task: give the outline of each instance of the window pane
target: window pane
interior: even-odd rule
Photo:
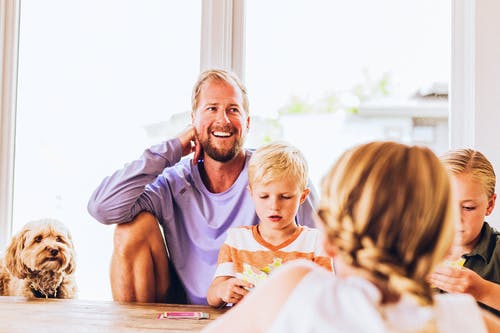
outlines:
[[[171,134],[155,131],[157,123],[165,121],[173,114],[190,111],[190,93],[199,71],[201,2],[197,1],[168,2],[160,0],[127,1],[75,0],[23,0],[21,10],[18,103],[17,114],[14,204],[14,232],[27,221],[44,217],[56,217],[63,221],[72,231],[77,254],[77,279],[80,299],[111,299],[108,274],[113,228],[100,225],[87,213],[86,206],[91,193],[102,179],[127,162],[139,156],[145,148]]]
[[[251,100],[252,114],[279,119],[282,136],[302,149],[309,160],[312,178],[317,185],[321,177],[341,152],[355,144],[377,139],[391,139],[403,142],[425,144],[440,153],[448,148],[448,118],[447,85],[450,73],[451,5],[450,0],[433,0],[411,1],[389,0],[376,1],[366,0],[289,0],[275,1],[253,0],[247,2],[246,82]],[[438,96],[416,98],[416,95],[433,94]]]

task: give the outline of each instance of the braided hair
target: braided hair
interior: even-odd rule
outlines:
[[[394,295],[398,298],[403,295],[413,296],[420,305],[433,305],[432,291],[425,278],[437,263],[442,260],[453,239],[453,217],[455,213],[450,190],[450,182],[447,172],[433,152],[426,147],[410,146],[393,142],[372,142],[354,148],[344,153],[322,181],[322,194],[318,214],[329,242],[346,263],[363,271],[380,287],[383,295],[382,303],[388,303],[392,301],[387,295]]]

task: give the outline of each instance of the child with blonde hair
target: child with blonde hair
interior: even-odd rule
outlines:
[[[298,149],[284,142],[274,142],[261,147],[253,153],[248,165],[248,188],[260,221],[258,225],[233,228],[229,229],[225,242],[220,249],[215,276],[207,292],[207,300],[210,305],[216,307],[238,303],[249,291],[254,286],[267,278],[272,270],[284,263],[296,259],[308,259],[332,271],[331,259],[325,256],[317,229],[296,225],[296,215],[299,207],[306,199],[310,191],[307,185],[308,167],[304,156]]]
[[[430,149],[391,142],[372,142],[354,148],[344,153],[327,174],[322,183],[321,201],[318,212],[319,222],[324,230],[326,252],[334,257],[335,275],[307,262],[291,263],[283,267],[233,309],[208,326],[203,332],[381,332],[487,332],[500,328],[498,321],[487,312],[483,314],[471,295],[463,294],[440,294],[435,296],[425,278],[436,264],[443,259],[453,240],[454,203],[450,190],[449,176],[437,157]]]
[[[460,217],[456,219],[455,241],[449,253],[445,264],[438,267],[430,277],[429,281],[436,287],[446,292],[461,293],[469,293],[478,301],[481,306],[500,317],[500,233],[491,227],[485,220],[492,212],[495,206],[496,196],[495,191],[496,177],[493,167],[486,157],[479,151],[470,149],[458,149],[446,153],[441,159],[451,176],[455,198],[460,210]]]

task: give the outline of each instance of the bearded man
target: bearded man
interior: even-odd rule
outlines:
[[[95,219],[104,224],[116,224],[110,274],[113,299],[117,301],[207,304],[206,293],[215,271],[219,249],[225,238],[227,229],[236,226],[257,224],[258,220],[252,200],[248,192],[247,164],[253,150],[244,149],[244,142],[250,126],[249,105],[246,89],[238,77],[229,71],[213,69],[201,73],[193,89],[192,100],[191,125],[176,137],[146,149],[140,159],[133,161],[103,180],[89,200],[88,211]],[[302,204],[297,215],[297,223],[314,227],[313,216],[315,197],[310,195],[308,201]]]

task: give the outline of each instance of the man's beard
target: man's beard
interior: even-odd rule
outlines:
[[[226,162],[231,160],[241,151],[243,144],[243,139],[240,137],[236,138],[233,144],[229,149],[221,148],[216,147],[212,142],[212,137],[211,135],[212,129],[208,129],[208,140],[201,141],[198,135],[198,140],[202,147],[204,154],[205,154],[214,160],[220,162]]]

